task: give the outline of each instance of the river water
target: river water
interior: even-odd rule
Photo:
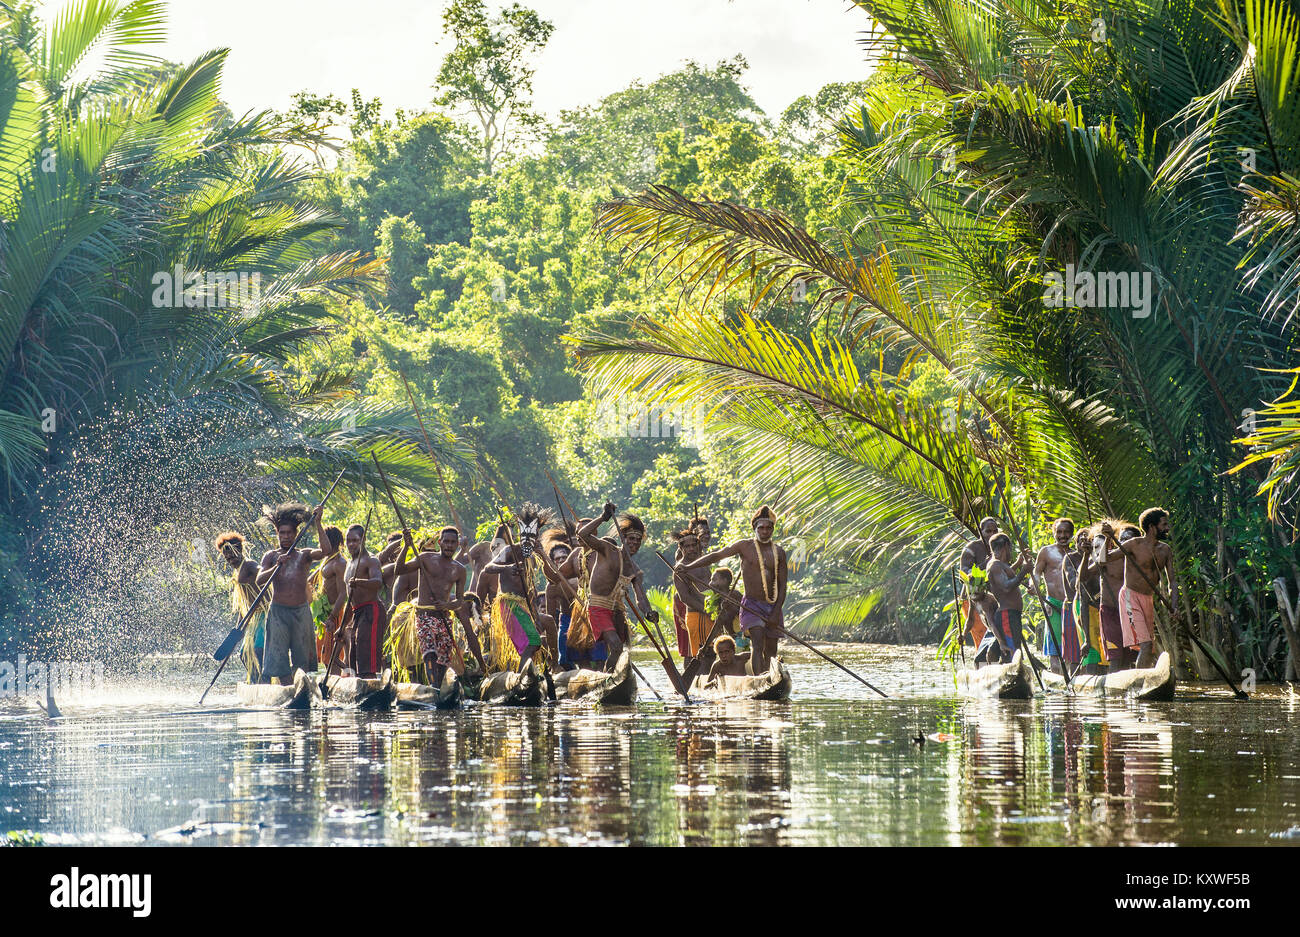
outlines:
[[[933,649],[838,644],[826,647],[892,696],[886,700],[799,648],[783,650],[795,679],[790,703],[681,704],[652,658],[637,658],[664,701],[643,689],[637,706],[603,711],[575,702],[533,710],[472,708],[456,712],[353,713],[334,709],[300,713],[234,711],[233,683],[220,682],[201,710],[195,703],[209,674],[173,672],[149,681],[112,681],[100,692],[59,701],[66,718],[50,721],[28,701],[0,702],[0,831],[34,831],[51,843],[130,844],[690,844],[947,845],[970,844],[1300,844],[1300,701],[1284,689],[1261,687],[1250,702],[1237,702],[1215,686],[1180,687],[1175,702],[1146,704],[1058,697],[1013,703],[956,699],[951,675],[932,660]]]

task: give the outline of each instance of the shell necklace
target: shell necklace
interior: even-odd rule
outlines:
[[[773,577],[772,588],[769,593],[767,575],[763,554],[762,543],[756,536],[754,542],[758,559],[761,585],[766,602],[772,605],[776,604],[778,590],[775,571]],[[776,561],[775,547],[773,547],[774,565]]]

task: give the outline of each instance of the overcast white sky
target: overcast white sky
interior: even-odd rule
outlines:
[[[750,62],[746,80],[757,103],[773,117],[799,95],[813,92],[829,81],[864,78],[867,72],[857,39],[868,23],[864,13],[841,0],[521,0],[555,24],[555,32],[537,67],[535,101],[545,113],[592,102],[639,79],[651,80],[691,58],[707,65],[741,52]],[[235,111],[286,107],[295,91],[334,92],[345,99],[354,86],[368,98],[380,96],[388,113],[394,108],[425,109],[432,95],[430,87],[446,46],[434,47],[441,37],[441,0],[170,0],[169,40],[161,53],[174,60],[187,61],[211,47],[230,47],[223,94]],[[503,0],[489,0],[489,7],[500,8]]]

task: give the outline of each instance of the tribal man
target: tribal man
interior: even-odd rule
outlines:
[[[1158,506],[1142,511],[1138,521],[1142,535],[1118,542],[1118,549],[1111,554],[1123,554],[1125,562],[1123,587],[1118,595],[1124,644],[1129,651],[1139,650],[1135,666],[1140,669],[1152,666],[1154,662],[1152,647],[1156,624],[1153,589],[1160,587],[1162,571],[1168,578],[1171,609],[1177,614],[1179,592],[1172,551],[1167,542],[1169,531],[1168,512]]]
[[[257,597],[260,590],[256,583],[258,563],[245,557],[245,540],[238,532],[227,531],[218,535],[214,543],[215,548],[224,558],[232,572],[231,608],[238,621],[242,621]],[[264,646],[267,603],[264,597],[245,629],[245,638],[242,655],[250,683],[260,678],[262,651]]]
[[[1110,672],[1117,672],[1127,668],[1132,662],[1133,657],[1125,649],[1119,597],[1124,585],[1125,569],[1125,558],[1109,548],[1118,526],[1118,542],[1123,543],[1141,533],[1129,522],[1108,519],[1100,522],[1093,528],[1095,532],[1092,541],[1094,552],[1094,562],[1101,569],[1100,612],[1101,625]]]
[[[346,623],[338,621],[338,611],[343,604],[346,590],[344,579],[347,564],[340,551],[344,538],[343,532],[336,526],[331,525],[324,528],[330,546],[333,551],[317,568],[315,576],[319,578],[320,587],[315,592],[311,605],[317,633],[318,657],[328,669],[334,658],[336,630]],[[349,662],[343,661],[339,666],[349,666]],[[346,619],[346,610],[343,614]]]
[[[549,525],[552,518],[551,511],[529,501],[523,505],[518,516],[518,544],[505,543],[482,572],[497,577],[497,593],[491,605],[492,615],[491,653],[493,665],[500,670],[510,669],[517,655],[519,672],[523,671],[544,643],[531,598],[542,559],[536,553],[541,529]]]
[[[1084,674],[1101,674],[1108,660],[1102,631],[1099,602],[1101,569],[1093,561],[1090,529],[1085,528],[1076,535],[1075,548],[1067,557],[1067,570],[1075,596],[1075,618],[1085,635],[1087,647],[1082,659]]]
[[[973,569],[985,569],[992,554],[988,541],[999,532],[998,520],[992,517],[986,517],[980,520],[978,527],[979,537],[966,545],[959,560],[959,570],[968,577]],[[969,635],[973,646],[980,647],[986,631],[985,620],[991,620],[995,603],[990,599],[972,599],[971,590],[967,589],[962,598],[962,613],[965,619],[962,641]]]
[[[702,555],[701,528],[693,524],[685,530],[672,533],[672,538],[677,542],[680,552],[680,561],[673,575],[674,599],[673,605],[674,621],[678,629],[679,651],[685,664],[700,653],[709,637],[713,621],[706,608],[705,595],[709,588],[710,571],[707,567],[685,570],[680,563],[690,563]]]
[[[607,501],[601,516],[579,526],[576,536],[594,554],[589,583],[588,616],[591,629],[596,641],[603,643],[607,653],[606,668],[615,667],[625,643],[629,639],[626,620],[621,635],[615,613],[621,610],[630,589],[642,616],[652,624],[658,624],[659,614],[651,608],[643,586],[641,571],[633,559],[645,539],[645,527],[638,516],[628,513],[621,515],[616,522],[621,544],[598,534],[600,527],[615,516],[615,506]]]
[[[384,670],[383,647],[385,616],[379,598],[383,585],[382,569],[378,558],[368,552],[365,546],[365,529],[356,523],[348,528],[345,539],[346,548],[350,557],[345,570],[345,580],[350,606],[350,621],[344,631],[351,670],[359,677],[375,677]]]
[[[751,669],[755,675],[767,672],[770,659],[776,656],[780,634],[784,632],[783,609],[788,583],[787,558],[785,550],[774,542],[775,515],[771,508],[765,505],[750,519],[755,538],[737,541],[722,549],[679,564],[678,569],[707,568],[731,556],[740,556],[744,593],[739,612],[741,629],[748,635],[751,643]]]
[[[291,502],[281,505],[269,514],[278,536],[279,550],[268,550],[262,558],[256,578],[258,588],[272,581],[271,602],[266,621],[266,636],[262,667],[262,681],[287,683],[295,667],[311,674],[317,667],[315,630],[308,599],[307,581],[311,564],[330,555],[329,542],[320,523],[321,508],[314,511],[303,504]],[[318,550],[303,550],[293,547],[300,528],[309,519],[315,523],[318,535]]]
[[[455,526],[446,526],[439,533],[437,553],[424,549],[417,553],[409,530],[403,531],[405,541],[415,555],[408,561],[404,552],[397,564],[397,572],[403,574],[414,572],[417,576],[417,595],[415,613],[416,635],[429,684],[441,688],[447,668],[451,668],[458,678],[464,674],[465,665],[456,643],[452,627],[452,616],[462,605],[468,574],[467,568],[455,559],[460,550],[460,532]]]
[[[555,621],[558,665],[561,670],[572,669],[573,665],[567,645],[568,634],[572,618],[572,604],[577,596],[579,583],[576,573],[567,575],[562,571],[567,565],[572,551],[564,533],[558,529],[547,530],[542,539],[543,554],[550,561],[542,568],[547,580],[545,595],[545,607]]]
[[[1049,615],[1044,636],[1044,653],[1050,658],[1052,670],[1057,673],[1063,673],[1063,667],[1073,668],[1082,656],[1075,622],[1072,598],[1065,577],[1065,567],[1074,536],[1074,522],[1068,518],[1059,518],[1053,525],[1054,542],[1043,547],[1038,552],[1034,567],[1034,576],[1045,581],[1047,593],[1045,597]]]
[[[1028,558],[1023,555],[1012,565],[1011,560],[1012,548],[1010,538],[1004,533],[997,533],[988,540],[992,555],[987,564],[989,590],[997,604],[991,623],[996,634],[986,634],[975,660],[993,661],[993,649],[998,648],[999,659],[1004,656],[1008,661],[1022,642],[1023,602],[1020,589],[1029,576],[1023,569],[1028,565]]]

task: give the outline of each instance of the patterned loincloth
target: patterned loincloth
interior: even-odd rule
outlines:
[[[417,638],[422,656],[427,659],[431,656],[439,664],[450,667],[457,657],[455,641],[451,627],[450,615],[444,610],[422,607],[417,607],[415,615]]]

